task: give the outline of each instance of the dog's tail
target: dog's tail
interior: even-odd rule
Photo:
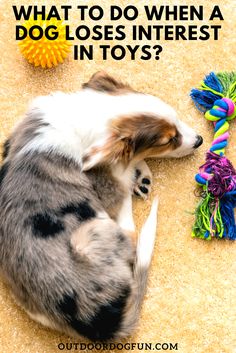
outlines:
[[[156,232],[157,224],[157,218],[158,198],[156,197],[153,202],[150,213],[141,230],[138,240],[136,252],[136,261],[134,267],[134,275],[135,287],[129,303],[124,317],[123,324],[121,330],[121,336],[126,336],[132,332],[136,325],[138,320],[141,308],[142,303],[146,290],[148,271],[151,262],[155,241]]]

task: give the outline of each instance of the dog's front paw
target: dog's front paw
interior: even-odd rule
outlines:
[[[150,193],[152,185],[152,174],[150,170],[145,161],[141,161],[136,165],[134,179],[133,190],[133,194],[146,200],[147,198]]]

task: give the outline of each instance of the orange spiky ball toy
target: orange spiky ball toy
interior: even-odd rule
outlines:
[[[67,56],[70,50],[71,44],[66,38],[65,31],[65,26],[61,20],[52,19],[48,20],[44,20],[38,16],[37,21],[31,18],[22,25],[27,29],[27,38],[20,40],[19,45],[21,52],[26,59],[36,67],[40,66],[43,68],[51,68],[58,65],[58,63],[62,63]],[[41,38],[37,40],[32,39],[29,35],[29,29],[33,26],[38,26],[42,28],[43,34]],[[55,26],[57,30],[53,29],[59,34],[57,38],[53,40],[49,39],[45,36],[45,29],[49,26]],[[39,30],[37,28],[32,31],[36,36],[39,34]]]

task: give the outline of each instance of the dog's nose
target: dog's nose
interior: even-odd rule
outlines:
[[[193,147],[196,149],[197,148],[202,145],[203,141],[203,140],[202,136],[198,135],[197,134],[196,141]]]

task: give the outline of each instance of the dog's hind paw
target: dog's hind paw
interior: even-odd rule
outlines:
[[[150,193],[152,185],[152,174],[150,170],[145,161],[141,161],[136,165],[135,170],[134,180],[133,189],[133,194],[146,200],[148,196]]]

